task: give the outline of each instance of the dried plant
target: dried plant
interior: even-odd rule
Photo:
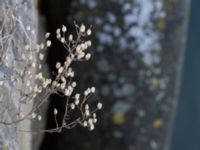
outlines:
[[[62,43],[66,50],[67,50],[68,54],[64,63],[57,62],[55,66],[58,71],[54,73],[55,79],[53,80],[44,76],[42,73],[42,61],[45,59],[44,50],[53,45],[49,39],[50,33],[45,33],[45,40],[39,44],[34,45],[30,42],[23,47],[23,52],[20,57],[17,61],[22,69],[19,71],[12,67],[12,75],[9,77],[4,76],[0,78],[0,86],[5,86],[9,83],[12,83],[13,89],[18,90],[19,92],[19,101],[18,99],[19,104],[17,104],[18,108],[13,114],[13,118],[4,118],[0,123],[6,125],[13,125],[21,122],[28,119],[35,120],[37,119],[38,121],[42,120],[42,116],[39,110],[43,104],[47,101],[49,96],[52,94],[58,94],[66,98],[65,106],[65,110],[61,125],[59,125],[57,121],[57,117],[59,110],[55,108],[52,113],[54,116],[56,124],[56,128],[52,129],[44,130],[39,131],[42,132],[60,132],[64,128],[70,129],[78,124],[91,130],[93,130],[97,120],[95,111],[102,109],[102,103],[98,102],[96,106],[92,111],[88,103],[88,99],[95,91],[95,87],[90,87],[85,90],[82,94],[74,92],[75,87],[78,87],[78,84],[73,80],[75,73],[71,65],[75,61],[82,61],[91,59],[91,54],[86,51],[92,44],[91,40],[85,41],[84,38],[92,34],[91,28],[86,28],[83,24],[79,26],[75,23],[76,34],[75,37],[72,34],[66,35],[67,29],[64,25],[56,30],[56,38]],[[34,35],[36,31],[29,26],[26,26],[25,30],[26,35],[30,34]],[[73,120],[69,119],[70,114],[74,112],[79,112],[80,116],[79,116]],[[13,107],[6,103],[7,111],[12,111]],[[23,106],[31,105],[31,110],[23,110]],[[5,39],[5,36],[1,37],[1,41]],[[2,47],[2,53],[4,51]],[[34,72],[36,70],[39,72]],[[37,57],[37,59],[33,58]]]

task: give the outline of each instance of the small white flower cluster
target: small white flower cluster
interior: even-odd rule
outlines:
[[[85,24],[84,26],[83,23],[80,27],[77,25],[76,24],[77,37],[78,38],[74,39],[72,34],[69,34],[68,38],[66,37],[66,33],[67,29],[63,24],[62,28],[58,28],[56,31],[56,36],[59,41],[64,44],[65,47],[67,47],[70,54],[73,55],[72,59],[83,60],[89,60],[91,58],[91,54],[90,53],[86,53],[86,49],[88,49],[92,44],[93,43],[89,40],[87,41],[83,41],[82,38],[88,36],[92,35],[90,34],[92,33],[90,28],[86,30]],[[71,45],[73,46],[70,46]]]
[[[36,112],[52,93],[57,93],[61,94],[67,98],[65,109],[66,107],[65,113],[63,119],[63,124],[59,127],[56,120],[57,128],[61,129],[64,128],[70,128],[74,126],[74,124],[79,124],[92,130],[93,130],[97,120],[95,111],[102,109],[102,103],[97,103],[96,109],[92,110],[87,102],[88,98],[96,91],[95,87],[91,87],[86,89],[82,94],[78,93],[74,93],[74,89],[77,87],[77,83],[73,79],[75,74],[70,65],[75,61],[79,61],[88,60],[91,58],[91,54],[86,51],[93,43],[89,40],[85,42],[83,38],[92,34],[91,28],[86,29],[86,26],[82,24],[79,26],[75,24],[77,36],[74,36],[70,33],[68,37],[66,35],[67,29],[64,25],[56,30],[56,36],[59,41],[64,45],[69,54],[66,59],[63,63],[59,62],[55,63],[55,68],[57,69],[57,73],[54,80],[44,77],[41,70],[42,66],[41,62],[45,58],[43,50],[49,47],[51,47],[52,43],[49,39],[50,33],[45,33],[45,41],[41,43],[36,45],[35,47],[30,44],[25,45],[24,50],[21,56],[21,62],[25,63],[24,70],[19,73],[17,72],[9,79],[13,82],[20,79],[22,84],[24,82],[24,88],[20,90],[21,96],[20,105],[32,103],[37,96],[37,101],[33,108],[30,112],[24,113],[19,109],[19,113],[17,115],[18,120],[14,121],[14,123],[19,122],[25,119],[29,118],[33,119],[42,120],[42,115]],[[81,114],[78,119],[79,121],[70,122],[66,119],[68,115],[69,118],[69,111],[79,111]],[[27,26],[26,30],[35,35],[35,31],[31,29],[31,27]],[[53,113],[56,119],[58,114],[58,109],[54,108]],[[0,86],[4,85],[4,80],[0,80]],[[33,70],[38,70],[38,73],[33,74]],[[36,61],[34,53],[37,54],[38,58]],[[31,82],[34,81],[34,84]],[[8,124],[12,123],[7,123]]]
[[[67,29],[64,25],[56,30],[56,36],[59,41],[66,47],[69,53],[69,54],[64,63],[58,62],[56,63],[55,67],[57,70],[57,74],[55,79],[52,83],[52,88],[60,93],[61,93],[67,97],[71,97],[72,99],[72,95],[74,95],[73,100],[69,102],[68,100],[66,103],[66,109],[65,114],[63,120],[63,124],[67,124],[66,119],[65,121],[65,116],[68,116],[68,111],[76,110],[81,112],[82,116],[80,116],[80,121],[78,123],[92,130],[94,129],[94,125],[97,121],[96,115],[95,111],[98,110],[102,109],[102,104],[98,102],[96,109],[92,111],[90,109],[89,104],[86,104],[87,99],[94,93],[95,93],[95,87],[87,88],[82,95],[79,93],[73,94],[74,88],[78,85],[75,81],[71,81],[74,76],[74,72],[72,68],[70,66],[73,61],[88,60],[91,58],[91,54],[86,52],[86,48],[87,49],[92,45],[91,41],[85,41],[84,42],[83,37],[91,35],[91,29],[86,29],[85,25],[82,24],[80,27],[76,24],[76,29],[77,35],[75,40],[74,36],[70,34],[66,38],[66,33]],[[55,108],[53,112],[54,116],[58,114],[58,110]],[[86,124],[87,121],[87,126]]]
[[[90,112],[90,109],[88,104],[86,104],[85,107],[85,116],[89,119],[85,119],[87,120],[83,121],[82,125],[85,127],[87,127],[91,130],[94,130],[94,127],[96,126],[94,126],[97,122],[96,114],[94,110],[94,112]],[[98,110],[102,109],[102,103],[99,102],[97,105],[97,109],[100,109]]]
[[[93,113],[92,117],[91,117],[87,120],[84,121],[82,125],[85,127],[88,127],[90,130],[94,130],[94,127],[96,126],[94,126],[97,122],[96,113]]]

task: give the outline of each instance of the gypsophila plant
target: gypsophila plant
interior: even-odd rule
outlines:
[[[92,32],[91,28],[86,28],[86,26],[82,24],[80,26],[75,23],[76,34],[75,38],[72,34],[66,35],[67,27],[63,25],[56,30],[56,37],[63,45],[68,53],[68,55],[64,63],[58,62],[55,65],[57,72],[55,72],[55,79],[53,80],[44,76],[42,72],[42,61],[45,59],[44,50],[53,45],[49,39],[50,33],[45,33],[45,40],[40,43],[35,45],[31,45],[31,43],[24,45],[24,49],[20,60],[18,60],[23,68],[20,72],[14,69],[11,78],[6,77],[0,78],[0,86],[6,86],[6,82],[12,82],[14,88],[18,90],[20,94],[19,106],[18,109],[12,117],[16,119],[10,119],[6,118],[0,121],[1,124],[7,125],[11,125],[19,123],[27,119],[35,120],[39,121],[43,119],[41,114],[38,111],[41,107],[48,99],[51,94],[58,94],[66,97],[65,110],[61,125],[59,125],[57,121],[57,117],[59,113],[59,110],[55,108],[52,113],[54,115],[56,126],[56,128],[52,129],[45,130],[41,130],[41,132],[60,132],[63,128],[69,129],[78,125],[89,128],[92,131],[97,121],[96,111],[102,109],[102,103],[98,102],[96,108],[92,109],[88,102],[88,98],[95,92],[95,87],[89,87],[82,93],[75,93],[74,90],[79,85],[73,80],[75,73],[71,65],[73,62],[78,61],[90,60],[91,54],[86,51],[91,45],[93,43],[89,40],[85,41],[84,38],[90,36]],[[80,112],[78,117],[73,120],[69,119],[69,113],[73,113],[73,111]],[[35,30],[30,27],[32,26],[26,26],[25,30],[30,34],[35,34]],[[26,105],[30,105],[32,106],[31,110],[25,111],[24,113],[23,106]],[[33,75],[32,70],[38,70],[38,72]],[[36,52],[38,59],[33,59]],[[7,109],[12,110],[12,108],[10,107]]]

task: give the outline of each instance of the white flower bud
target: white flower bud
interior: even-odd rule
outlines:
[[[56,30],[56,34],[60,34],[60,30],[59,28]]]
[[[88,28],[87,33],[88,36],[91,35],[92,32],[90,28],[89,30]]]
[[[61,63],[59,62],[57,62],[56,65],[56,69],[59,69],[61,67]]]
[[[62,90],[65,89],[65,83],[62,83],[60,87]]]
[[[44,54],[39,53],[41,54],[39,54],[39,59],[42,60],[44,59]]]
[[[52,46],[51,45],[51,41],[49,40],[47,40],[46,45],[48,47]]]
[[[75,108],[75,104],[73,102],[70,106],[73,111]]]
[[[76,87],[77,83],[76,85],[76,82],[72,82],[72,86],[73,88]]]
[[[56,36],[57,39],[60,39],[61,37],[60,33],[59,35],[58,33]]]
[[[68,89],[65,89],[65,96],[70,96],[70,93]]]
[[[95,87],[92,87],[91,90],[92,93],[96,92],[95,91]]]
[[[70,34],[68,39],[70,40],[68,41],[72,41],[73,40],[73,36],[74,35]]]
[[[47,83],[50,84],[52,81],[52,79],[47,79]]]
[[[66,83],[66,78],[63,76],[61,76],[61,81],[64,83]]]
[[[63,67],[61,67],[58,69],[58,73],[61,74],[63,70]]]
[[[93,113],[93,118],[96,118],[96,113]]]
[[[79,99],[80,98],[80,94],[77,93],[75,96],[75,99]]]
[[[65,38],[61,38],[61,42],[64,43],[65,42]]]
[[[36,67],[36,63],[34,61],[32,64],[33,69],[34,68]]]
[[[56,115],[58,114],[58,111],[55,107],[53,112],[55,116]]]
[[[62,31],[64,32],[68,31],[67,30],[66,26],[62,25]]]
[[[87,96],[90,94],[90,89],[88,87],[88,89],[84,91],[84,95]]]
[[[89,109],[85,110],[85,115],[88,116],[90,115],[90,111],[88,110]]]
[[[42,116],[40,115],[38,115],[38,119],[39,121],[42,120]]]
[[[85,106],[85,110],[89,110],[89,105],[87,103]]]
[[[89,53],[87,53],[85,57],[86,60],[89,60],[91,58],[91,54]]]
[[[86,26],[82,24],[80,27],[80,32],[83,32],[81,33],[85,32],[86,27],[84,27]]]
[[[92,131],[93,129],[94,131],[94,126],[95,125],[91,124],[89,129]]]
[[[79,99],[75,99],[75,105],[77,105],[81,102],[80,101]]]
[[[99,102],[97,105],[97,109],[100,109],[98,110],[102,109],[103,106],[102,103]]]
[[[18,115],[19,118],[24,118],[24,115],[21,111]]]
[[[40,49],[44,49],[44,44],[42,42],[40,45]]]
[[[84,121],[83,124],[84,127],[87,127],[88,124],[87,121]]]
[[[45,35],[45,38],[49,38],[50,34],[48,31]]]
[[[93,119],[91,118],[89,118],[88,123],[90,125],[94,124],[93,123]]]
[[[93,118],[93,123],[97,123],[97,118]]]
[[[35,119],[37,115],[37,114],[33,112],[31,115],[32,119]]]
[[[92,44],[92,42],[90,40],[86,42],[87,46],[89,46],[89,48]]]

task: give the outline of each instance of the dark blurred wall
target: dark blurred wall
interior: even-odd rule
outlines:
[[[98,1],[92,0],[88,1],[84,0],[80,0],[72,1],[70,10],[66,0],[52,1],[54,0],[43,0],[44,6],[42,9],[47,18],[47,30],[54,33],[56,28],[67,21],[73,25],[73,21],[75,20],[88,26],[93,25],[93,35],[91,39],[93,43],[92,51],[93,57],[90,62],[75,65],[76,74],[79,75],[76,79],[79,84],[78,88],[82,91],[89,86],[95,85],[97,88],[97,92],[91,100],[91,103],[101,99],[104,105],[103,113],[98,114],[100,120],[97,125],[95,131],[90,132],[86,129],[80,128],[75,128],[71,130],[65,130],[60,134],[46,134],[40,150],[61,150],[65,149],[76,150],[162,150],[169,146],[168,139],[171,127],[171,122],[173,117],[177,99],[177,92],[180,72],[182,64],[181,61],[184,50],[183,45],[185,38],[185,25],[187,21],[187,16],[188,0],[131,0],[127,1],[117,0],[106,0]],[[58,43],[54,43],[48,53],[47,62],[52,71],[57,60],[63,59],[64,54]],[[51,118],[54,107],[58,108],[59,112],[63,110],[62,100],[58,102],[58,97],[53,96],[51,100],[46,128],[55,127],[55,122]],[[72,28],[67,29],[73,32]]]
[[[200,150],[200,27],[200,15],[199,17],[200,11],[199,7],[200,5],[200,1],[196,0],[192,0],[191,13],[188,32],[187,48],[185,56],[185,60],[183,76],[180,96],[175,124],[171,150]]]

